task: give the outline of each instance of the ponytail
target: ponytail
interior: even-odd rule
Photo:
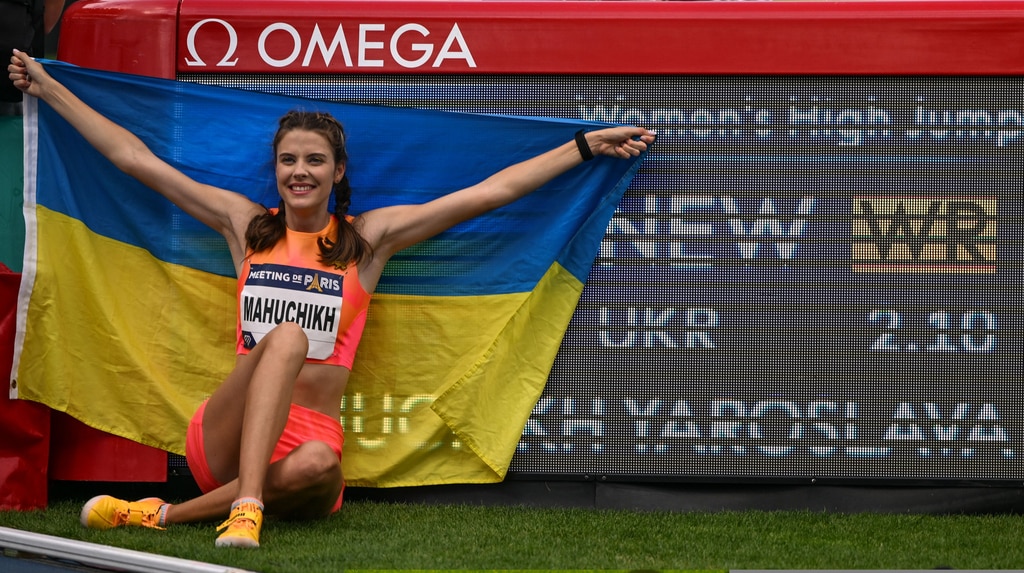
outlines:
[[[338,222],[338,236],[335,240],[325,237],[318,239],[318,243],[321,253],[321,262],[343,269],[349,263],[354,261],[357,263],[372,253],[372,248],[355,228],[348,216],[348,212],[351,202],[351,187],[346,173],[334,187],[335,205],[334,214]]]
[[[280,200],[278,209],[276,213],[270,210],[254,217],[250,222],[246,231],[245,237],[248,248],[253,252],[259,252],[270,248],[278,242],[286,234],[285,209],[284,202]]]

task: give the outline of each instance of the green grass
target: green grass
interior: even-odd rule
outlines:
[[[215,549],[213,524],[174,526],[163,532],[139,529],[87,531],[77,523],[81,500],[58,500],[43,512],[0,512],[0,526],[177,557],[266,572],[313,572],[359,569],[435,569],[512,570],[561,569],[931,569],[1024,569],[1024,521],[1018,516],[871,514],[843,514],[802,511],[686,512],[640,512],[585,509],[545,509],[499,506],[401,504],[363,501],[347,502],[340,513],[317,522],[289,522],[270,520],[264,524],[260,550]]]

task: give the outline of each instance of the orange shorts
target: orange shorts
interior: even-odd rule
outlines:
[[[339,420],[319,412],[292,403],[290,409],[288,420],[280,438],[272,454],[270,464],[281,460],[302,443],[314,440],[322,441],[328,444],[336,454],[340,464],[344,439],[343,430]],[[206,404],[205,400],[192,417],[186,436],[186,460],[193,476],[201,491],[205,493],[223,485],[214,478],[208,464],[204,446],[202,422]],[[337,512],[342,504],[345,486],[343,481],[342,489],[331,512]]]

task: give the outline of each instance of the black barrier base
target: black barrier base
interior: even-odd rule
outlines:
[[[346,499],[414,503],[440,503],[494,505],[519,505],[537,507],[577,507],[616,510],[708,512],[757,510],[768,511],[793,511],[800,510],[845,513],[865,512],[931,514],[1024,514],[1024,489],[1007,487],[830,486],[740,484],[669,484],[509,480],[500,484],[433,486],[413,488],[348,488]]]

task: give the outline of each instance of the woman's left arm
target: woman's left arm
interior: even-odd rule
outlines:
[[[535,190],[584,161],[583,154],[588,148],[593,156],[602,155],[620,158],[636,157],[656,139],[654,132],[638,127],[615,127],[585,133],[580,143],[574,140],[532,158],[505,168],[477,184],[443,196],[424,204],[392,206],[364,213],[362,231],[374,250],[374,259],[386,259],[398,251],[434,236],[459,223],[511,203]]]

